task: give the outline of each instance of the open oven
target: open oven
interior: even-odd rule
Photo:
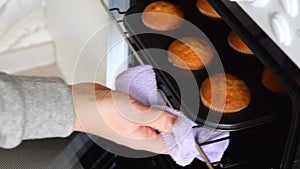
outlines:
[[[293,42],[286,44],[279,39],[280,43],[276,42],[268,30],[264,30],[258,22],[250,17],[251,15],[246,13],[242,6],[255,1],[241,2],[237,3],[226,0],[207,0],[221,16],[222,20],[211,19],[201,14],[196,7],[196,0],[183,1],[179,0],[169,0],[181,6],[185,14],[185,18],[197,28],[203,32],[214,46],[220,58],[225,71],[241,77],[249,84],[253,100],[248,108],[239,113],[223,116],[218,123],[209,120],[207,112],[201,105],[197,115],[186,113],[187,116],[196,119],[197,124],[223,131],[230,131],[230,136],[208,142],[202,143],[201,146],[229,139],[230,143],[221,161],[213,163],[214,168],[243,169],[279,169],[300,168],[300,150],[297,150],[299,142],[300,126],[300,80],[299,61],[289,47]],[[155,48],[165,50],[173,40],[172,36],[198,36],[198,32],[191,30],[182,32],[178,29],[168,33],[158,33],[154,31],[143,34],[142,30],[146,29],[139,18],[132,18],[128,16],[142,12],[146,5],[155,0],[128,0],[129,6],[124,9],[124,0],[110,0],[101,2],[127,43],[129,49],[129,67],[136,66],[142,64],[150,64],[157,67],[168,67],[170,63],[164,58],[154,57],[156,51],[146,50]],[[159,155],[147,158],[126,158],[109,153],[92,142],[86,135],[82,134],[81,138],[88,147],[77,152],[77,153],[84,168],[120,168],[125,169],[130,168],[183,168],[177,165],[169,156]],[[171,107],[179,108],[182,104],[178,87],[171,76],[163,71],[157,70],[158,89],[162,89]],[[270,92],[261,84],[261,73],[266,66],[285,88],[286,94],[281,95]],[[231,30],[235,31],[249,47],[255,54],[250,56],[234,51],[228,44],[227,37]],[[193,75],[199,84],[208,76],[206,71],[193,71]],[[206,168],[205,163],[195,159],[191,164],[184,168]],[[251,8],[259,8],[258,11],[275,2],[267,1]],[[191,112],[190,108],[194,106],[184,102],[184,112]],[[291,41],[299,41],[299,25],[294,25],[298,34]],[[175,69],[175,74],[184,77],[184,71]],[[292,11],[293,20],[299,20],[300,15]],[[108,146],[113,147],[113,143],[107,141]],[[182,77],[182,81],[187,80]],[[277,10],[276,14],[281,12]],[[277,29],[273,32],[277,33]]]

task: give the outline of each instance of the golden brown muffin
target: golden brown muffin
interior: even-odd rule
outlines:
[[[285,89],[284,88],[278,80],[279,79],[276,79],[273,75],[268,69],[264,68],[262,72],[262,82],[265,87],[269,90],[275,93],[280,93],[282,94],[286,93]]]
[[[180,8],[176,5],[172,3],[163,1],[158,1],[150,4],[145,8],[142,14],[142,20],[144,24],[145,25],[150,28],[156,30],[163,31],[167,31],[175,29],[181,25],[183,21],[184,15],[184,14]]]
[[[241,53],[246,54],[252,55],[253,53],[248,47],[242,40],[235,32],[231,31],[229,34],[228,38],[228,42],[231,47],[237,51]]]
[[[208,2],[207,0],[198,0],[196,4],[196,5],[201,13],[207,16],[218,19],[221,19],[221,17],[215,10]]]
[[[228,74],[218,74],[204,80],[201,86],[200,92],[200,96],[202,101],[205,106],[213,110],[223,113],[232,113],[237,112],[243,109],[249,105],[251,97],[250,95],[250,91],[248,87],[245,82],[232,75]],[[215,97],[214,101],[211,100]]]
[[[213,50],[211,46],[205,41],[204,40],[193,37],[184,37],[179,39],[172,42],[168,48],[168,58],[171,63],[176,67],[182,68],[183,69],[194,70],[198,70],[202,69],[207,65],[209,64],[213,57]]]

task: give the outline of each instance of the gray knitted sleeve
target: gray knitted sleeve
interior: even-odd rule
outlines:
[[[20,144],[22,140],[47,138],[54,137],[67,137],[72,133],[75,121],[74,108],[72,98],[69,90],[66,84],[61,79],[57,78],[27,77],[17,76],[13,76],[2,73],[0,73],[0,147],[5,148],[13,148]]]

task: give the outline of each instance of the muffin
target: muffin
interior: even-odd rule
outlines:
[[[248,47],[242,40],[235,32],[231,31],[229,34],[228,38],[228,42],[231,47],[235,50],[241,53],[246,54],[252,55],[253,53]]]
[[[215,18],[217,19],[221,19],[221,17],[215,10],[208,2],[207,0],[197,0],[197,1],[196,5],[200,12],[205,15],[209,17]]]
[[[268,69],[264,68],[262,72],[262,79],[261,79],[264,86],[269,90],[275,93],[285,94],[284,93],[286,92],[284,88],[278,80],[279,79],[276,79]]]
[[[171,43],[168,48],[168,58],[171,63],[176,67],[189,70],[198,70],[202,69],[210,63],[214,55],[213,50],[210,44],[204,40],[198,38],[192,37],[183,37]]]
[[[232,75],[228,74],[218,74],[205,79],[201,86],[200,91],[200,95],[202,102],[206,107],[219,112],[226,114],[237,112],[245,108],[249,105],[251,97],[250,95],[250,91],[248,87],[245,82]],[[214,98],[216,99],[213,102],[212,99]]]
[[[144,25],[152,29],[160,31],[167,31],[172,30],[177,28],[181,25],[183,21],[184,15],[183,11],[176,5],[172,3],[163,1],[158,1],[150,4],[143,10],[142,17],[142,21]]]

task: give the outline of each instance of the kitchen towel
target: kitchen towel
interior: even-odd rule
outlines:
[[[202,143],[230,136],[229,135],[229,132],[217,131],[203,127],[194,127],[198,124],[187,118],[184,114],[179,111],[166,106],[166,104],[161,94],[157,88],[156,77],[155,73],[152,66],[148,65],[142,65],[136,67],[130,68],[117,76],[115,84],[116,90],[124,92],[129,94],[139,102],[147,106],[151,106],[168,112],[178,116],[171,133],[160,132],[163,138],[167,149],[169,153],[176,163],[182,166],[185,166],[189,164],[196,158],[204,161],[201,156],[196,147],[196,143]],[[203,146],[201,146],[206,155],[211,163],[220,161],[223,155],[229,144],[229,139],[226,140]]]

